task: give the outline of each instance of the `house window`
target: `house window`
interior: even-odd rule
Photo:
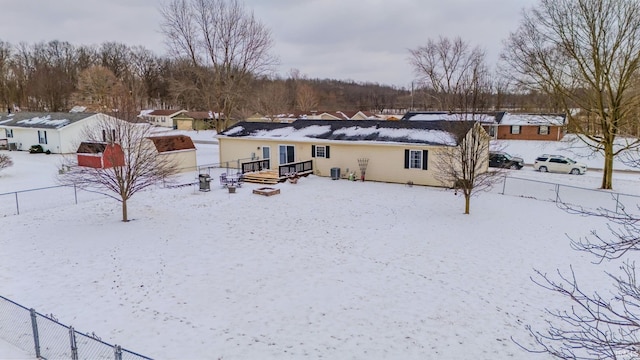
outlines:
[[[46,131],[40,131],[39,129],[38,134],[39,140],[39,144],[47,144],[47,135]]]
[[[417,150],[405,149],[405,161],[404,168],[411,169],[417,169],[428,170],[428,150]]]
[[[312,152],[311,156],[313,157],[330,158],[330,146],[312,145]]]
[[[270,159],[270,147],[268,146],[263,146],[262,149],[262,158],[265,159]]]
[[[539,126],[539,131],[537,132],[541,135],[548,135],[549,133],[549,126]]]
[[[13,129],[5,129],[7,139],[8,138],[13,138]]]
[[[511,128],[511,134],[520,134],[520,125],[512,125]]]
[[[295,160],[294,146],[292,145],[279,145],[279,163],[281,164],[285,164],[294,162]]]

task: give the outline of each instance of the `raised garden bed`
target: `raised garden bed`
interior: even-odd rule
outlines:
[[[253,191],[254,195],[255,194],[267,196],[275,195],[280,193],[280,189],[278,189],[270,187],[263,187],[255,189]]]

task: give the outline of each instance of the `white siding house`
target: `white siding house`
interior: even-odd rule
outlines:
[[[28,150],[33,145],[41,145],[45,151],[49,150],[52,153],[75,153],[81,140],[82,134],[86,126],[90,126],[92,122],[97,122],[105,117],[111,117],[100,113],[66,113],[62,112],[52,113],[17,112],[13,113],[0,115],[0,137],[6,137],[9,149],[20,150]]]

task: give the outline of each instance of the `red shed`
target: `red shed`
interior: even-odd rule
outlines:
[[[82,142],[77,151],[78,166],[82,166],[96,168],[107,168],[115,166],[123,166],[125,162],[123,150],[119,144],[108,143],[104,142]]]

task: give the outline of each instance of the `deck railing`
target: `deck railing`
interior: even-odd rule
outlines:
[[[247,162],[243,162],[241,165],[242,173],[253,172],[261,171],[261,170],[270,168],[270,160],[268,159],[264,159],[262,160],[258,160]]]
[[[298,162],[294,163],[290,163],[279,166],[279,171],[278,173],[280,177],[285,177],[292,173],[303,174],[308,174],[313,172],[313,163],[311,159],[306,161]]]

